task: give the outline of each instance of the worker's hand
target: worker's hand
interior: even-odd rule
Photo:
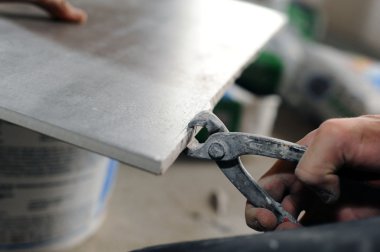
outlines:
[[[262,187],[289,212],[297,218],[302,211],[306,212],[300,219],[300,224],[307,225],[338,221],[345,221],[365,218],[380,215],[380,115],[345,119],[334,119],[324,122],[320,127],[303,138],[299,143],[309,147],[297,166],[286,161],[278,161],[259,181]],[[260,208],[255,208],[247,202],[246,209],[246,221],[249,227],[261,231],[294,228],[300,226],[289,222],[278,225],[275,215],[268,210]]]
[[[65,0],[0,0],[0,3],[4,2],[11,3],[28,3],[33,4],[41,8],[49,13],[53,18],[64,21],[69,22],[80,23],[84,23],[87,19],[87,15],[83,10],[73,7],[70,3]]]

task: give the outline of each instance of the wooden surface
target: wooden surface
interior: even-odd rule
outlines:
[[[30,7],[10,6],[0,6],[0,119],[9,121],[158,174],[164,172],[178,156],[187,144],[189,133],[186,127],[189,121],[200,111],[212,108],[228,85],[245,65],[283,23],[283,17],[271,11],[238,1],[218,0],[193,0],[189,1],[169,0],[118,0],[83,0],[74,2],[87,11],[90,18],[87,24],[80,26],[50,22],[44,18],[44,14]]]

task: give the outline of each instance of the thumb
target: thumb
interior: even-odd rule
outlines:
[[[336,174],[338,168],[344,164],[344,150],[346,149],[350,136],[350,132],[342,121],[342,119],[335,119],[324,122],[319,128],[308,135],[303,139],[300,142],[308,146],[307,150],[296,167],[295,174],[300,181],[307,185],[326,203],[331,203],[335,201],[339,198],[340,193],[339,178]]]

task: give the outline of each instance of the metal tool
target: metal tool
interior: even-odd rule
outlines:
[[[200,143],[195,139],[188,144],[187,156],[203,159],[214,160],[222,171],[232,183],[248,200],[252,204],[256,207],[265,208],[273,212],[276,216],[279,223],[288,221],[297,223],[296,219],[290,214],[282,208],[281,204],[277,202],[264,190],[256,183],[244,167],[240,159],[240,156],[249,154],[265,156],[289,161],[298,162],[306,150],[306,147],[293,143],[278,139],[262,136],[238,132],[230,132],[218,117],[210,112],[204,111],[199,114],[189,123],[188,127],[194,129],[198,127],[207,128],[209,135],[208,139],[204,143]]]

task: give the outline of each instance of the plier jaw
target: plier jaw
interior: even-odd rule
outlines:
[[[200,159],[209,159],[213,160],[212,156],[209,155],[209,151],[212,151],[213,148],[218,146],[218,143],[214,143],[211,138],[216,134],[223,132],[228,132],[227,128],[224,124],[216,115],[208,111],[204,111],[198,114],[197,114],[195,118],[188,124],[188,128],[193,129],[194,132],[197,132],[197,129],[202,128],[206,128],[210,136],[205,143],[199,143],[197,139],[193,137],[187,147],[186,152],[188,156]],[[223,148],[219,148],[220,150],[224,152]],[[214,150],[217,152],[217,148]],[[218,155],[216,152],[216,156]]]
[[[266,156],[281,159],[298,162],[307,148],[296,144],[278,139],[268,137],[236,132],[230,133],[221,120],[215,115],[207,111],[199,114],[189,123],[188,127],[194,129],[197,127],[202,127],[207,129],[210,136],[204,143],[200,143],[194,138],[187,147],[187,155],[193,158],[214,160],[225,175],[234,185],[248,200],[253,206],[269,209],[276,215],[279,223],[289,221],[297,223],[294,217],[283,209],[281,205],[277,202],[258,185],[244,167],[240,160],[240,156],[250,154]]]
[[[211,135],[218,132],[228,132],[227,128],[221,120],[214,114],[208,111],[202,111],[194,117],[194,119],[188,124],[188,128],[194,129],[198,127],[206,128],[210,135]]]

